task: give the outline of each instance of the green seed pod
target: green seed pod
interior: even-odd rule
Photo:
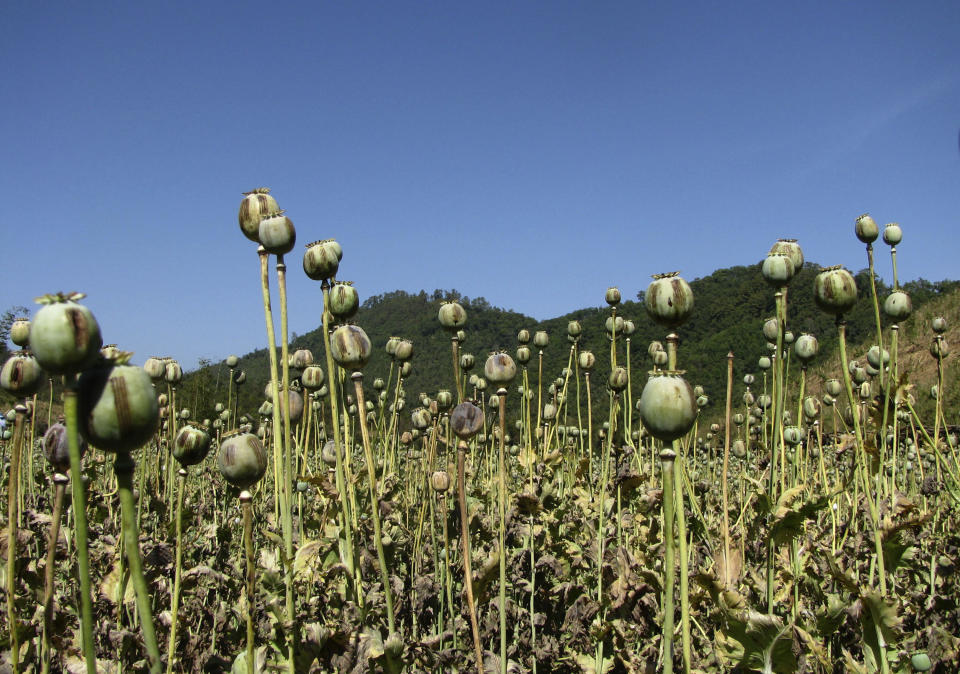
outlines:
[[[745,421],[745,416],[741,413],[737,413],[732,416],[735,426],[741,426]]]
[[[609,336],[622,333],[624,328],[624,320],[621,316],[611,317],[606,318],[605,324],[605,328]]]
[[[735,457],[739,459],[745,458],[746,454],[745,444],[743,440],[736,439],[733,444],[731,450]]]
[[[484,420],[483,409],[471,401],[466,401],[456,406],[450,416],[450,426],[452,431],[460,438],[465,440],[474,436],[483,428]]]
[[[924,652],[916,652],[911,657],[911,665],[914,671],[921,672],[929,671],[932,667],[932,663],[928,654]]]
[[[605,293],[605,300],[609,306],[616,306],[620,304],[621,300],[621,294],[619,288],[615,287],[609,287]]]
[[[638,402],[637,407],[644,426],[652,436],[664,442],[668,442],[686,435],[692,428],[697,416],[697,408],[693,389],[684,379],[679,371],[662,373],[651,373]]]
[[[568,322],[567,331],[569,337],[575,338],[580,336],[582,332],[582,327],[581,323],[577,320],[572,320]]]
[[[534,335],[533,341],[534,345],[539,349],[543,349],[548,345],[549,341],[549,337],[547,331],[536,331]]]
[[[67,430],[61,420],[51,426],[44,435],[42,445],[45,458],[57,472],[65,472],[69,471],[70,463]],[[85,439],[80,438],[79,447],[81,458],[85,453],[88,445]]]
[[[783,429],[784,442],[791,447],[799,444],[803,438],[803,434],[800,428],[796,426],[788,426]]]
[[[870,347],[867,353],[867,361],[872,367],[878,369],[889,364],[890,360],[890,355],[888,351],[884,349],[881,356],[880,346],[874,345]]]
[[[153,381],[157,382],[164,378],[165,370],[165,362],[163,359],[156,357],[149,357],[144,363],[143,368],[146,373]]]
[[[789,257],[793,265],[793,272],[797,273],[802,269],[804,262],[804,256],[801,248],[796,239],[784,239],[777,240],[770,249],[769,254],[783,254]]]
[[[703,408],[707,406],[709,402],[709,398],[705,395],[701,395],[696,398],[696,404],[698,408]]]
[[[529,343],[531,339],[531,335],[529,330],[525,329],[521,329],[518,333],[517,338],[519,345],[525,345]]]
[[[655,354],[653,359],[655,366],[662,367],[668,364],[669,357],[666,351],[660,351]]]
[[[898,223],[892,222],[885,225],[883,233],[883,238],[884,242],[891,246],[897,246],[902,240],[902,230]]]
[[[852,374],[852,378],[854,383],[859,384],[865,383],[868,379],[868,375],[865,369],[861,367],[857,367]]]
[[[542,413],[542,419],[546,421],[553,421],[556,417],[557,411],[557,407],[552,403],[548,403],[544,405]]]
[[[40,366],[35,357],[26,352],[19,352],[9,357],[0,370],[0,388],[19,398],[25,398],[37,392],[42,382],[42,374]]]
[[[355,315],[359,307],[359,297],[356,289],[351,282],[343,281],[338,281],[332,285],[329,291],[329,300],[327,308],[333,316],[342,321],[350,318]]]
[[[307,245],[304,254],[302,264],[305,273],[311,280],[325,280],[335,277],[342,257],[342,249],[338,243],[332,239],[313,242]]]
[[[767,356],[761,356],[758,360],[758,367],[762,370],[769,370],[772,365],[771,359]]]
[[[857,289],[855,280],[852,274],[841,266],[835,266],[823,269],[815,278],[814,285],[814,299],[819,308],[825,312],[834,315],[840,315],[849,311],[857,302]]]
[[[245,237],[254,242],[259,244],[259,227],[262,217],[268,213],[272,213],[279,210],[277,202],[269,193],[269,188],[258,188],[249,192],[245,192],[240,206],[238,218],[240,228]]]
[[[236,368],[239,363],[239,358],[235,355],[229,355],[225,361],[228,368],[232,369]]]
[[[946,331],[947,325],[946,319],[942,316],[938,316],[933,319],[931,326],[933,331],[937,334],[942,334]]]
[[[465,309],[458,302],[443,302],[438,313],[438,319],[442,327],[449,332],[455,332],[465,324],[467,317]]]
[[[814,335],[803,333],[796,341],[794,345],[794,352],[796,356],[803,364],[807,364],[818,354],[819,348],[819,344],[817,339]]]
[[[755,376],[749,373],[744,376],[743,380],[745,385],[749,386],[753,384],[755,381]]]
[[[531,351],[529,347],[525,345],[522,345],[517,348],[516,353],[516,360],[522,365],[526,365],[529,361],[531,357]]]
[[[772,403],[772,397],[768,394],[761,394],[758,398],[757,402],[760,407],[764,410],[768,409]]]
[[[78,382],[78,402],[80,431],[90,444],[100,449],[113,452],[129,452],[142,446],[152,438],[159,421],[159,408],[154,388],[149,376],[139,367],[106,361],[82,373]]]
[[[937,385],[932,385],[930,391],[930,395],[932,399],[937,400],[939,397],[939,390]]]
[[[9,332],[10,340],[17,346],[22,348],[28,346],[29,342],[30,324],[30,319],[23,317],[16,317],[10,325]]]
[[[407,339],[401,339],[397,342],[394,355],[397,360],[403,361],[407,361],[413,357],[413,343]]]
[[[322,387],[325,379],[325,374],[321,367],[317,365],[308,365],[303,371],[300,378],[303,387],[309,391],[315,391]]]
[[[401,378],[405,378],[409,376],[412,370],[412,365],[410,361],[404,361],[401,365],[399,369],[399,373]]]
[[[291,219],[285,216],[283,210],[277,210],[263,217],[259,224],[258,236],[261,244],[269,253],[276,255],[284,255],[293,249],[296,239],[295,229]]]
[[[653,276],[654,281],[649,285],[645,297],[645,308],[649,316],[657,323],[672,329],[677,328],[688,319],[693,310],[694,302],[693,292],[688,283],[679,276],[679,271],[665,274],[658,274]]]
[[[831,378],[825,382],[825,389],[828,394],[834,397],[840,396],[842,390],[842,386],[840,381],[835,378]]]
[[[855,225],[855,230],[857,238],[864,243],[869,244],[876,240],[879,233],[879,229],[877,224],[869,214],[863,214],[857,218]]]
[[[173,446],[173,457],[184,467],[198,464],[206,457],[210,448],[211,438],[205,426],[197,424],[191,424],[182,427],[175,438]]]
[[[324,445],[321,451],[321,458],[324,464],[330,467],[334,467],[336,464],[336,445],[334,440],[329,440]]]
[[[821,405],[819,400],[813,396],[808,396],[804,398],[803,407],[803,411],[804,415],[808,420],[812,420],[818,418],[821,412]]]
[[[391,358],[395,358],[396,350],[397,346],[401,340],[399,337],[391,336],[387,341],[385,345],[385,351]]]
[[[628,337],[632,335],[636,331],[636,327],[635,323],[631,320],[624,320],[623,327],[623,333]]]
[[[787,345],[793,344],[794,340],[794,334],[790,331],[785,331],[783,337],[783,342]]]
[[[485,363],[484,370],[484,374],[487,380],[495,384],[502,385],[508,384],[515,378],[517,371],[516,365],[511,357],[507,354],[503,352],[498,352],[490,355]]]
[[[795,271],[793,262],[791,258],[784,254],[769,254],[764,260],[761,267],[762,276],[769,284],[777,288],[781,288],[787,285],[794,275]]]
[[[165,363],[164,378],[166,382],[175,386],[182,381],[183,374],[181,366],[174,360],[170,360]]]
[[[886,315],[893,321],[902,321],[907,319],[912,313],[912,303],[909,295],[905,292],[901,290],[896,290],[889,295],[884,302],[883,308]]]
[[[475,359],[473,355],[469,353],[461,354],[460,361],[460,366],[462,370],[467,371],[471,370],[475,365]]]
[[[260,440],[254,434],[235,431],[223,437],[218,455],[218,466],[221,474],[229,483],[238,488],[243,489],[250,487],[260,480],[266,472],[267,464],[267,455]]]
[[[702,385],[695,385],[693,388],[694,396],[697,397],[703,396],[705,393],[705,391]]]
[[[99,327],[91,311],[74,301],[83,297],[82,293],[48,295],[37,299],[43,305],[32,321],[29,337],[30,349],[42,369],[51,374],[57,375],[77,373],[97,360],[102,342]]]
[[[868,400],[872,397],[872,393],[871,386],[869,381],[864,381],[860,383],[859,390],[859,396],[862,401]]]
[[[330,350],[333,360],[345,370],[360,370],[368,363],[372,349],[370,341],[366,334],[359,326],[351,325],[343,325],[334,330],[330,339]]]
[[[304,403],[303,398],[298,391],[291,388],[287,390],[289,416],[291,423],[297,423],[302,417],[304,409]]]
[[[302,370],[314,364],[314,357],[312,353],[309,349],[297,349],[294,353],[289,356],[288,363],[291,368]]]
[[[438,410],[445,411],[449,409],[452,405],[452,395],[450,391],[445,389],[443,389],[437,392],[436,401]]]
[[[578,355],[578,364],[580,369],[588,373],[595,365],[596,359],[594,354],[590,350],[581,351]]]
[[[949,353],[949,346],[946,339],[939,335],[932,341],[929,351],[932,357],[938,360],[945,358]]]
[[[608,378],[608,386],[612,391],[620,392],[626,389],[629,379],[626,368],[618,365],[610,374]]]

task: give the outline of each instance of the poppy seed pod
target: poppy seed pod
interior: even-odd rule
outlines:
[[[465,310],[458,302],[443,302],[438,313],[438,319],[442,327],[449,332],[455,332],[466,323],[467,315]]]
[[[450,488],[450,479],[449,474],[445,471],[435,471],[431,477],[431,485],[434,491],[440,493],[444,493]]]
[[[246,372],[242,370],[237,370],[234,375],[234,383],[238,385],[244,384],[246,380]]]
[[[332,278],[336,275],[342,256],[342,249],[338,243],[332,239],[311,242],[306,247],[302,262],[303,269],[308,278],[321,281]]]
[[[886,299],[883,306],[884,312],[889,318],[895,321],[902,321],[908,318],[912,312],[912,303],[909,295],[905,292],[901,290],[895,290]]]
[[[815,278],[814,285],[814,299],[819,308],[828,314],[840,315],[849,311],[857,302],[857,288],[855,280],[852,274],[841,266],[824,268]]]
[[[529,347],[525,345],[522,345],[517,348],[516,353],[517,361],[522,365],[528,363],[531,357],[531,351]]]
[[[624,319],[620,316],[615,317],[611,316],[606,318],[605,323],[605,328],[608,334],[614,336],[623,332],[624,324]]]
[[[659,367],[662,367],[668,364],[669,357],[666,351],[659,351],[654,354],[653,360],[655,365]]]
[[[628,337],[632,335],[636,330],[636,326],[633,321],[628,319],[629,320],[624,320],[623,327],[623,334]]]
[[[770,342],[775,342],[779,334],[779,321],[775,318],[769,318],[763,323],[762,332],[765,338]]]
[[[803,365],[809,363],[818,354],[819,348],[819,344],[817,339],[814,335],[803,333],[796,341],[794,345],[794,352]]]
[[[290,355],[288,363],[290,367],[301,370],[302,370],[314,364],[314,357],[312,353],[309,349],[297,349],[294,353]]]
[[[576,320],[568,321],[567,331],[569,337],[573,337],[575,338],[580,336],[582,332],[582,326],[580,322]]]
[[[753,393],[749,391],[744,393],[742,398],[745,405],[749,406],[754,404],[755,400],[755,397]]]
[[[251,486],[260,480],[266,472],[267,464],[267,455],[260,440],[253,434],[236,431],[225,436],[221,443],[218,455],[218,466],[221,474],[229,483],[238,488],[243,489]]]
[[[931,326],[933,331],[937,334],[942,334],[946,331],[947,325],[946,319],[942,316],[938,316],[933,319]]]
[[[227,357],[225,362],[228,368],[232,369],[237,367],[239,363],[239,358],[235,355],[231,355]]]
[[[838,379],[833,378],[826,381],[824,387],[827,393],[835,398],[835,397],[839,396],[842,390],[842,385]]]
[[[873,368],[878,369],[890,363],[890,353],[885,349],[881,351],[879,346],[873,344],[867,352],[867,361]]]
[[[438,410],[444,411],[450,408],[452,404],[452,395],[450,391],[445,389],[443,389],[437,392],[436,401]]]
[[[762,370],[768,370],[772,365],[771,359],[767,356],[761,356],[758,360],[758,367]]]
[[[311,365],[303,369],[301,376],[301,382],[304,388],[311,391],[316,390],[322,387],[324,382],[325,376],[324,372],[320,366],[315,365]]]
[[[749,374],[744,375],[743,380],[744,384],[748,386],[752,385],[755,381],[755,377],[753,374],[747,373]]]
[[[129,452],[142,446],[153,436],[159,421],[159,407],[151,379],[141,367],[105,361],[99,365],[85,371],[78,380],[78,402],[80,431],[90,444],[100,449],[113,452]]]
[[[397,342],[394,355],[397,360],[406,361],[413,357],[413,343],[407,339],[401,339]]]
[[[259,225],[264,215],[278,211],[279,207],[276,201],[269,193],[269,188],[259,188],[245,193],[239,209],[238,219],[240,228],[245,237],[256,243],[260,243],[259,236]]]
[[[821,403],[815,396],[807,396],[803,402],[803,412],[805,417],[810,420],[815,419],[820,416],[821,408]]]
[[[50,427],[44,435],[42,443],[43,452],[46,459],[56,471],[63,472],[69,471],[70,463],[67,429],[63,423],[58,421]],[[80,437],[79,450],[81,459],[87,450],[87,441]]]
[[[641,395],[637,405],[643,424],[653,437],[665,442],[680,438],[690,431],[697,417],[697,406],[692,387],[688,384],[679,371],[662,373],[651,373]]]
[[[579,352],[578,356],[578,364],[580,368],[586,372],[588,372],[594,367],[596,360],[595,355],[590,351],[587,350]]]
[[[75,301],[85,296],[81,293],[46,295],[36,300],[43,305],[33,318],[29,336],[30,349],[42,369],[55,375],[76,373],[92,363],[98,358],[102,343],[99,326],[91,311]]]
[[[411,418],[413,426],[418,429],[421,430],[428,428],[432,421],[432,417],[429,411],[422,407],[417,407],[411,414]]]
[[[392,336],[388,338],[385,344],[385,351],[391,358],[395,358],[397,344],[398,345],[401,340],[399,337]]]
[[[803,434],[800,428],[794,425],[788,426],[783,430],[783,437],[786,444],[790,446],[795,446],[799,444],[802,439]]]
[[[475,365],[475,357],[471,353],[466,353],[461,355],[460,360],[460,367],[465,371],[472,369]]]
[[[692,290],[687,282],[679,276],[679,272],[653,275],[654,281],[649,285],[645,297],[645,309],[652,320],[661,325],[673,329],[678,327],[688,319],[693,309],[694,299]]]
[[[515,378],[517,370],[516,365],[511,357],[507,354],[503,352],[498,352],[490,355],[485,363],[484,372],[486,379],[495,384],[501,385],[509,383]]]
[[[156,381],[163,379],[165,372],[165,361],[157,357],[150,357],[144,362],[143,369],[151,379],[151,380]]]
[[[539,349],[543,349],[548,345],[549,341],[549,337],[547,331],[536,331],[534,335],[533,340],[534,345]]]
[[[863,214],[856,219],[855,228],[856,235],[859,240],[864,243],[869,244],[876,240],[879,234],[879,229],[877,224],[869,214]]]
[[[618,392],[625,390],[629,381],[629,378],[625,367],[617,366],[610,374],[608,378],[608,385],[611,390]]]
[[[795,273],[794,264],[790,256],[780,253],[771,253],[764,260],[761,267],[761,272],[764,279],[771,285],[778,288],[781,288],[787,285]]]
[[[342,325],[332,332],[330,343],[330,352],[333,359],[343,368],[349,370],[360,370],[368,363],[372,349],[370,341],[366,334],[359,326],[351,325]]]
[[[471,401],[466,401],[456,406],[451,413],[450,418],[450,426],[452,431],[461,439],[468,439],[474,436],[483,427],[484,421],[483,409]]]
[[[892,222],[885,225],[883,232],[883,238],[884,242],[891,246],[897,246],[902,240],[902,230],[898,223]]]
[[[293,249],[296,239],[295,229],[291,219],[285,216],[283,210],[277,210],[263,217],[259,224],[259,240],[267,252],[276,255],[284,255]]]
[[[9,332],[10,339],[16,346],[25,347],[29,345],[30,319],[23,317],[16,317],[10,325]]]
[[[180,429],[174,441],[172,454],[182,467],[199,464],[208,454],[211,442],[211,438],[206,428],[198,424],[186,425]]]
[[[796,274],[802,269],[804,262],[804,256],[801,248],[796,239],[778,239],[770,249],[769,254],[783,254],[788,256],[793,264],[793,273]]]
[[[359,307],[359,297],[356,289],[351,282],[345,281],[338,281],[332,285],[329,291],[329,299],[327,307],[331,314],[341,321],[346,320],[355,315]]]
[[[609,306],[616,306],[620,304],[621,300],[621,294],[619,288],[615,287],[609,287],[605,293],[605,300]]]
[[[41,369],[35,357],[30,355],[26,352],[19,352],[9,357],[0,370],[0,388],[12,394],[16,397],[25,397],[33,395],[39,388],[42,382],[41,375]]]
[[[938,360],[946,357],[949,353],[949,347],[946,339],[941,336],[943,335],[938,335],[932,342],[929,351],[932,357]]]
[[[528,344],[531,340],[531,336],[529,330],[525,329],[521,329],[518,333],[517,338],[519,344],[524,345]]]

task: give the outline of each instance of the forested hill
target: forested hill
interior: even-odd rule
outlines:
[[[519,329],[545,330],[551,340],[543,352],[545,384],[557,377],[567,364],[570,350],[567,334],[568,321],[579,320],[583,328],[579,348],[592,350],[597,357],[597,375],[593,379],[599,393],[605,383],[608,367],[609,341],[603,325],[611,310],[603,301],[605,288],[597,288],[598,305],[541,322],[519,313],[494,307],[484,299],[463,297],[455,290],[412,293],[397,291],[367,298],[352,321],[364,329],[372,341],[375,353],[365,371],[368,387],[375,377],[387,378],[391,362],[384,349],[388,337],[397,336],[411,340],[414,346],[413,369],[405,384],[409,404],[414,407],[421,391],[433,396],[440,388],[454,389],[449,335],[441,329],[437,316],[442,300],[457,299],[467,310],[466,338],[461,351],[476,356],[474,372],[481,374],[488,353],[501,348],[515,354]],[[762,280],[759,264],[721,269],[706,277],[691,281],[695,302],[692,318],[677,331],[681,338],[679,364],[690,383],[703,385],[715,406],[723,403],[727,353],[733,351],[736,382],[747,372],[757,373],[757,360],[769,350],[760,330],[764,321],[774,314],[774,290]],[[835,320],[818,309],[813,300],[813,280],[820,267],[808,262],[792,281],[788,290],[788,327],[796,336],[807,331],[819,337],[822,355],[830,354],[837,344]],[[652,340],[663,340],[667,331],[646,317],[640,291],[634,301],[623,301],[617,314],[634,322],[636,329],[630,339],[635,398],[651,365],[646,349]],[[188,400],[226,400],[226,366],[221,362],[191,373],[184,385]],[[241,405],[247,412],[257,409],[269,371],[269,363],[265,349],[244,355],[239,366],[247,372],[248,380],[241,390]],[[856,274],[861,299],[847,318],[848,341],[853,345],[869,338],[875,328],[867,271]],[[921,280],[905,284],[916,310],[929,301],[959,288],[959,281],[930,282]],[[326,371],[320,328],[295,338],[290,349],[309,348]],[[536,348],[529,366],[533,383],[536,379],[537,357]],[[880,300],[891,290],[878,280]],[[619,343],[619,363],[625,360],[625,343]],[[208,416],[210,412],[196,408],[195,414]]]

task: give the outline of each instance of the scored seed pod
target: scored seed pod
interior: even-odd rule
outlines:
[[[43,437],[42,444],[43,452],[46,459],[57,472],[65,473],[69,470],[70,464],[69,450],[67,429],[61,419],[49,427]],[[88,445],[85,439],[80,438],[79,447],[81,459],[85,453]]]
[[[77,373],[97,360],[102,343],[99,325],[90,310],[76,301],[84,297],[82,293],[58,293],[37,298],[37,302],[44,304],[33,318],[29,336],[30,349],[42,369],[51,374],[57,375]]]
[[[429,410],[423,407],[417,407],[411,414],[411,421],[415,429],[423,430],[429,427],[432,421],[432,416]]]
[[[608,305],[612,306],[616,306],[620,304],[621,300],[621,293],[618,287],[609,287],[605,293],[605,300]]]
[[[522,365],[526,365],[529,361],[531,357],[531,351],[529,347],[525,345],[522,345],[517,348],[516,353],[516,360]]]
[[[804,365],[810,362],[818,354],[819,348],[819,344],[817,339],[813,334],[804,333],[798,338],[794,344],[794,352],[796,356]]]
[[[267,456],[259,437],[247,432],[235,431],[225,435],[221,442],[218,458],[218,465],[221,475],[232,485],[241,489],[246,489],[260,480],[266,472],[267,464]]]
[[[575,338],[579,337],[582,333],[582,327],[581,323],[577,320],[572,320],[568,322],[567,331],[569,337]]]
[[[942,316],[936,316],[932,321],[931,326],[934,333],[938,334],[942,334],[946,331],[947,327],[946,319]]]
[[[359,297],[356,288],[348,281],[336,281],[329,290],[329,300],[327,308],[333,316],[342,321],[350,318],[355,315],[359,307]]]
[[[912,303],[909,294],[901,290],[895,290],[885,299],[883,307],[885,314],[891,319],[895,321],[902,321],[907,319],[912,313]]]
[[[867,353],[867,362],[875,369],[879,369],[883,366],[886,366],[890,361],[890,353],[885,349],[881,350],[877,344],[870,347]]]
[[[692,312],[694,305],[694,298],[692,290],[687,282],[679,276],[679,271],[670,273],[654,275],[645,295],[645,309],[652,320],[661,325],[671,329],[677,328],[687,320]]]
[[[29,342],[30,324],[30,319],[23,317],[17,317],[10,323],[9,334],[10,340],[17,346],[22,348],[28,346]]]
[[[330,339],[330,352],[333,359],[341,367],[347,370],[359,370],[366,366],[370,358],[372,349],[370,341],[363,329],[355,325],[343,325],[334,330]]]
[[[314,391],[320,389],[323,385],[325,378],[324,370],[319,365],[310,365],[303,369],[301,376],[301,382],[304,388],[310,391]]]
[[[80,432],[93,447],[112,452],[129,452],[139,448],[151,439],[159,424],[159,408],[154,388],[150,378],[142,368],[124,363],[122,358],[116,362],[105,361],[85,371],[79,378],[77,394]]]
[[[475,435],[483,428],[484,422],[484,414],[482,408],[472,401],[465,401],[455,407],[450,415],[450,428],[458,437],[465,440],[471,438]]]
[[[165,370],[165,364],[164,360],[158,357],[152,356],[145,361],[143,367],[144,370],[153,381],[157,382],[164,378]]]
[[[794,274],[798,273],[802,268],[804,264],[804,256],[801,248],[796,239],[783,238],[776,241],[770,249],[769,254],[783,254],[788,256],[793,264],[793,270]]]
[[[340,246],[333,238],[310,243],[306,247],[302,263],[305,274],[312,280],[325,280],[335,277],[343,254]]]
[[[411,359],[414,351],[413,344],[409,339],[401,339],[397,342],[394,355],[397,360],[402,361],[407,361]]]
[[[19,398],[25,398],[32,395],[38,391],[42,382],[42,371],[36,358],[26,352],[22,351],[14,354],[7,359],[0,370],[0,388]]]
[[[461,355],[460,360],[460,368],[465,371],[469,371],[471,369],[475,366],[475,357],[471,353],[466,353]]]
[[[589,372],[595,366],[596,358],[592,352],[588,350],[583,350],[578,355],[578,364],[580,369]]]
[[[173,444],[173,457],[184,467],[199,464],[207,455],[211,445],[211,437],[206,426],[199,424],[189,424],[182,427],[178,432]]]
[[[258,233],[259,241],[269,254],[284,255],[293,249],[296,239],[295,229],[291,219],[286,216],[283,210],[277,210],[267,214],[260,220]]]
[[[835,398],[841,394],[842,388],[841,382],[835,378],[831,378],[826,381],[824,386],[826,393],[834,397]]]
[[[535,332],[533,339],[534,346],[540,349],[547,347],[549,343],[549,336],[547,332],[541,330]]]
[[[528,329],[521,329],[518,333],[517,338],[519,345],[525,345],[529,343],[531,339],[531,335]]]
[[[637,408],[644,426],[652,436],[664,442],[670,442],[687,434],[692,428],[697,416],[697,405],[693,390],[683,377],[681,370],[667,372],[651,372],[637,404]]]
[[[883,236],[884,242],[891,246],[897,246],[902,240],[902,230],[898,223],[894,222],[884,225]]]
[[[803,434],[800,428],[794,425],[790,425],[783,429],[783,435],[785,443],[790,446],[795,446],[799,444],[803,438]]]
[[[878,226],[874,219],[868,214],[863,214],[856,219],[855,230],[857,238],[863,243],[870,244],[878,238],[879,232]]]
[[[787,285],[794,275],[795,271],[793,260],[788,255],[781,253],[770,253],[764,260],[761,267],[761,272],[764,279],[767,283],[777,288],[781,288]]]
[[[623,327],[623,334],[629,338],[636,330],[636,325],[633,320],[626,319],[628,320],[624,320]]]
[[[168,360],[165,364],[164,378],[167,383],[175,385],[182,381],[183,375],[182,369],[178,362],[174,360]]]
[[[516,377],[517,369],[515,362],[509,355],[504,352],[498,352],[490,355],[485,363],[484,372],[486,379],[495,384],[504,385],[512,381]]]
[[[438,314],[438,319],[442,327],[449,332],[455,332],[465,325],[467,317],[465,309],[458,303],[454,301],[449,301],[441,304]]]
[[[660,351],[655,353],[653,358],[654,364],[658,367],[662,367],[668,364],[669,357],[667,351]]]
[[[279,207],[276,201],[269,193],[269,188],[259,188],[245,193],[239,209],[238,219],[240,228],[245,237],[256,243],[260,243],[259,236],[259,225],[264,215],[278,211]]]
[[[763,323],[762,332],[765,338],[770,342],[775,342],[779,334],[779,321],[775,318],[769,318]]]
[[[852,274],[841,266],[834,266],[822,269],[815,278],[814,285],[814,299],[819,308],[825,312],[837,316],[846,313],[857,303],[857,288],[855,280]]]
[[[288,363],[291,368],[303,370],[310,366],[312,366],[314,362],[314,357],[312,353],[309,349],[297,349],[294,353],[289,356]]]
[[[949,346],[946,340],[942,335],[938,335],[931,343],[929,351],[933,358],[939,360],[945,358],[949,353]]]
[[[448,471],[435,471],[431,477],[431,485],[433,490],[439,493],[445,493],[450,488],[450,477]]]
[[[608,378],[608,386],[612,391],[619,392],[625,390],[629,381],[629,377],[625,367],[617,366],[610,374]]]
[[[606,318],[605,323],[605,329],[608,335],[614,335],[623,333],[624,325],[624,319],[620,316],[615,317],[611,316]]]

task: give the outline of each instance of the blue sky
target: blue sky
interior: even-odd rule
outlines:
[[[345,250],[339,277],[354,281],[362,298],[393,290],[450,288],[541,319],[602,303],[605,288],[616,284],[630,298],[658,272],[680,270],[690,281],[721,267],[757,263],[778,237],[798,238],[809,260],[861,269],[866,255],[853,234],[854,218],[867,210],[881,223],[899,221],[905,234],[897,257],[901,280],[958,278],[956,235],[960,202],[960,2],[675,3],[669,2],[557,2],[69,3],[4,3],[0,62],[6,102],[0,109],[3,277],[0,310],[57,290],[83,290],[107,341],[136,352],[135,363],[153,355],[171,355],[191,369],[199,358],[243,354],[266,344],[255,247],[241,235],[235,219],[242,191],[268,185],[297,228],[297,248],[288,255],[291,330],[302,334],[320,323],[320,288],[299,269],[304,243],[335,237]],[[889,250],[879,244],[878,272],[890,281]]]

